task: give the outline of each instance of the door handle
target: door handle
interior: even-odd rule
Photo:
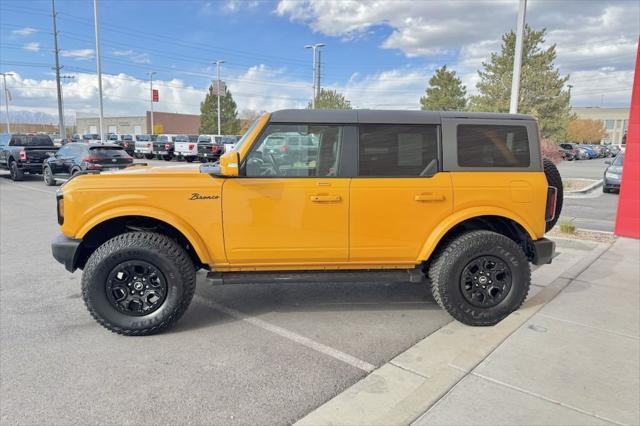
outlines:
[[[337,202],[341,201],[341,196],[339,195],[312,195],[309,199],[313,202]]]
[[[445,196],[441,194],[417,194],[419,195],[415,195],[414,200],[420,202],[434,202],[443,201],[445,200]]]

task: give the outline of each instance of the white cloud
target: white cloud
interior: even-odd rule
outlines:
[[[34,28],[30,27],[25,27],[23,28],[17,29],[12,31],[12,34],[18,36],[28,36],[38,31]]]
[[[24,45],[23,48],[25,50],[33,52],[39,52],[40,50],[40,43],[38,42],[31,42]]]
[[[61,50],[61,56],[65,57],[74,58],[78,60],[86,60],[94,57],[95,55],[93,49],[78,49],[74,50]]]
[[[150,55],[146,53],[140,53],[130,49],[127,50],[113,50],[112,53],[115,56],[125,57],[129,58],[132,62],[142,64],[147,64],[151,63]]]

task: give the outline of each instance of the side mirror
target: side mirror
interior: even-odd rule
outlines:
[[[204,164],[200,166],[200,172],[210,174],[221,177],[237,177],[239,174],[240,156],[237,151],[230,151],[230,152],[223,154],[220,158],[218,163],[210,164]]]
[[[612,164],[612,160],[608,159],[604,161],[605,164],[610,165]]]

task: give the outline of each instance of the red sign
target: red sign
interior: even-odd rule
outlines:
[[[159,91],[157,89],[153,89],[152,92],[152,101],[155,102],[159,102]]]

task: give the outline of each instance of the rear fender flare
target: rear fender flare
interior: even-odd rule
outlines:
[[[538,239],[533,229],[518,215],[508,210],[502,208],[487,206],[475,207],[455,212],[440,223],[429,235],[419,253],[417,261],[420,262],[426,261],[430,257],[441,240],[453,227],[469,219],[484,216],[498,216],[510,219],[522,226],[532,240]]]

